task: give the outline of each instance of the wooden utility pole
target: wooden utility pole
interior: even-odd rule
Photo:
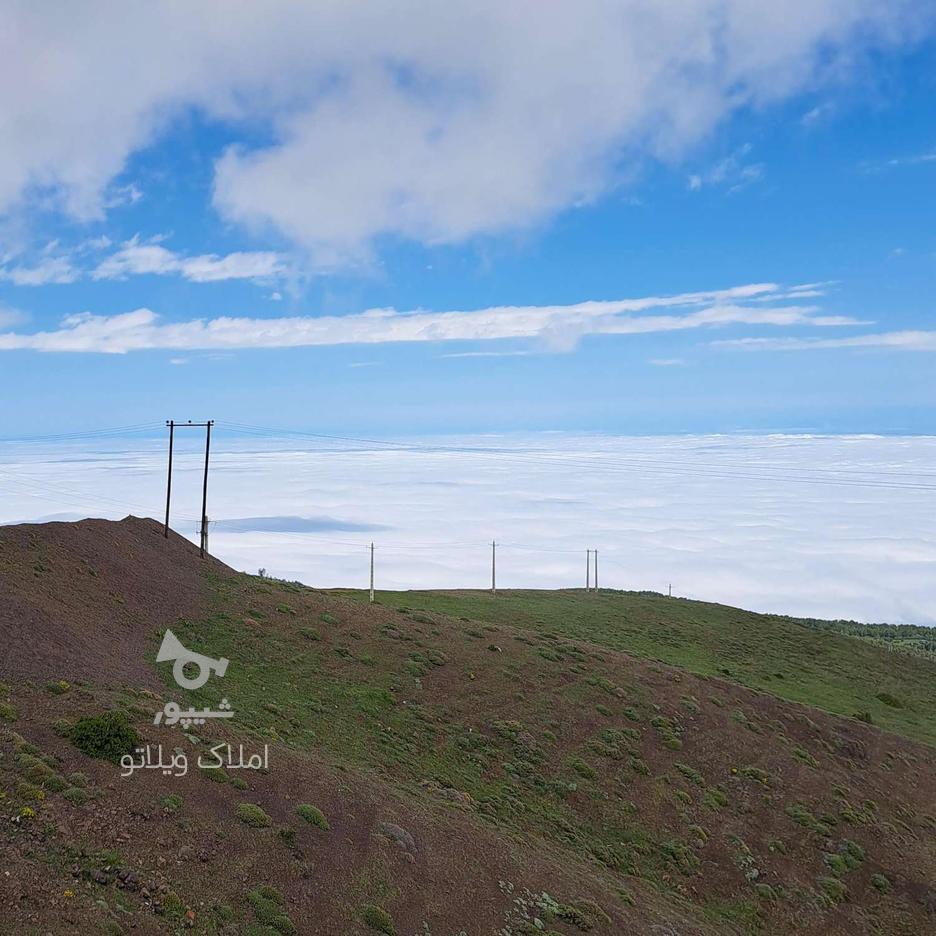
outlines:
[[[370,545],[370,576],[369,597],[369,601],[372,605],[375,599],[374,594],[374,544],[373,541]]]
[[[591,550],[587,548],[586,553],[586,592],[589,592],[591,588]]]
[[[182,424],[171,420],[166,423],[170,430],[166,510],[164,534],[168,538],[170,517],[171,487],[173,460],[174,432],[175,428],[206,428],[206,441],[202,501],[202,508],[200,538],[200,554],[203,559],[206,554],[208,538],[207,493],[211,430],[214,420],[200,423],[194,423],[190,420]]]
[[[492,541],[492,555],[491,578],[491,590],[492,594],[496,594],[496,541]]]

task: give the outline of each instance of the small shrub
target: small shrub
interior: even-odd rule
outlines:
[[[832,826],[828,823],[817,819],[803,803],[798,802],[786,807],[785,812],[798,824],[819,835],[829,835],[832,831]]]
[[[394,926],[392,918],[388,912],[380,906],[372,904],[368,904],[363,908],[361,916],[364,922],[377,932],[385,934],[385,936],[396,936],[396,932]]]
[[[701,708],[697,699],[692,696],[683,696],[680,701],[684,708],[686,708],[691,714],[698,714],[701,712]]]
[[[777,894],[773,887],[765,883],[758,883],[754,885],[754,889],[758,897],[762,900],[772,902],[777,899]]]
[[[296,814],[309,823],[325,831],[330,829],[329,823],[323,813],[315,806],[308,804],[299,804],[296,809]]]
[[[46,682],[45,689],[52,694],[57,695],[63,694],[71,689],[71,685],[66,681],[61,680]]]
[[[705,779],[699,772],[687,764],[681,763],[675,765],[678,771],[691,782],[700,787],[705,787]]]
[[[231,784],[235,789],[243,791],[248,789],[248,785],[246,781],[239,777],[236,777],[231,780]]]
[[[838,878],[830,877],[819,877],[818,882],[821,890],[828,902],[834,904],[839,903],[845,900],[847,896],[847,891],[846,887]]]
[[[892,885],[889,879],[884,874],[876,873],[871,876],[871,883],[873,887],[881,893],[888,893],[891,889]]]
[[[888,692],[881,692],[876,695],[877,700],[890,707],[897,708],[904,708],[904,705],[902,701]]]
[[[57,736],[69,738],[73,726],[71,721],[63,717],[55,720],[52,724],[52,729]]]
[[[767,772],[759,768],[751,766],[746,766],[740,770],[741,776],[760,783],[767,786],[770,778]]]
[[[225,783],[229,781],[229,776],[223,768],[217,767],[199,768],[202,776],[211,781],[218,783]]]
[[[15,708],[12,704],[5,702],[0,702],[0,721],[14,722],[17,717],[17,712]]]
[[[317,629],[309,627],[301,628],[299,632],[302,637],[310,641],[316,642],[321,640],[321,634]]]
[[[589,764],[580,757],[574,756],[569,761],[569,766],[580,776],[586,779],[597,779],[597,773]]]
[[[130,725],[122,712],[109,711],[97,716],[85,716],[79,719],[71,730],[70,739],[77,748],[90,757],[116,761],[123,755],[131,752],[139,743],[139,737],[135,729]]]
[[[236,817],[247,825],[254,828],[264,828],[269,827],[272,823],[271,817],[258,805],[250,803],[240,803],[236,809]]]
[[[601,703],[596,705],[596,711],[600,714],[606,717],[611,717],[613,713],[611,709],[607,706]]]
[[[706,790],[702,801],[705,806],[713,811],[717,811],[728,804],[729,799],[726,793],[718,787],[713,787]]]
[[[176,794],[169,794],[159,801],[161,806],[169,812],[175,812],[181,809],[183,802],[182,797]]]
[[[264,884],[248,893],[247,898],[256,917],[258,922],[285,936],[296,933],[296,927],[283,909],[283,896],[277,889]]]
[[[801,747],[794,747],[792,752],[795,757],[805,763],[812,768],[818,768],[819,764],[815,757]]]
[[[87,798],[87,793],[82,789],[78,787],[70,787],[65,790],[62,795],[68,801],[74,805],[79,806],[83,804]]]

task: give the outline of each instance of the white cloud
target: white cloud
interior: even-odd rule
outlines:
[[[399,311],[392,309],[374,309],[346,316],[295,317],[266,319],[227,317],[163,323],[155,312],[144,308],[107,317],[86,312],[66,317],[58,330],[30,334],[0,333],[0,350],[18,350],[121,353],[138,350],[165,349],[180,351],[294,347],[397,342],[487,341],[505,339],[536,339],[551,350],[570,350],[586,335],[615,334],[643,334],[742,324],[769,326],[848,326],[862,323],[848,317],[818,315],[816,306],[791,304],[772,305],[747,301],[771,296],[784,300],[786,292],[774,284],[753,284],[721,290],[611,301],[589,301],[571,305],[494,307],[470,311]]]
[[[761,108],[843,78],[872,52],[906,42],[930,27],[925,4],[902,0],[884,4],[861,0],[794,0],[774,5],[736,0],[675,0],[667,3],[597,0],[479,0],[470,4],[441,4],[415,0],[386,4],[268,2],[263,4],[118,4],[97,0],[57,8],[53,17],[42,4],[13,0],[4,5],[0,83],[16,90],[0,99],[0,211],[23,210],[36,195],[81,219],[100,218],[114,200],[134,198],[133,188],[113,189],[129,158],[167,132],[179,116],[195,112],[241,140],[218,160],[213,201],[225,217],[253,226],[273,227],[307,248],[322,266],[365,256],[376,238],[390,233],[434,244],[526,227],[610,191],[647,158],[675,161],[738,109]]]
[[[598,547],[603,586],[664,591],[671,582],[675,593],[764,611],[863,620],[936,624],[936,530],[915,489],[781,482],[779,478],[867,478],[933,481],[936,439],[924,437],[691,436],[644,438],[543,433],[529,436],[461,437],[428,441],[460,450],[437,453],[358,446],[351,451],[281,440],[242,440],[219,428],[212,440],[211,514],[214,519],[332,517],[351,528],[380,522],[388,528],[371,534],[333,531],[298,533],[225,530],[224,522],[212,529],[211,552],[240,570],[268,569],[272,574],[318,586],[367,586],[370,539],[376,542],[376,582],[382,588],[486,587],[490,579],[490,539],[498,540],[498,580],[503,587],[575,587],[584,585],[584,549]],[[165,441],[123,441],[83,450],[79,466],[68,447],[30,448],[28,463],[14,445],[0,449],[0,472],[14,481],[0,501],[0,522],[29,520],[60,511],[118,518],[130,511],[159,517],[165,499]],[[201,506],[200,457],[195,444],[190,454],[176,455],[182,483],[174,486],[173,520],[175,529],[194,539]],[[471,456],[465,449],[496,448],[497,456]]]
[[[201,283],[235,279],[263,280],[285,274],[286,268],[281,256],[272,252],[236,252],[223,256],[208,254],[185,257],[153,241],[143,242],[137,236],[122,244],[119,250],[102,260],[92,272],[91,277],[96,280],[124,279],[133,275],[178,275],[192,282]]]
[[[6,280],[18,286],[39,286],[51,284],[70,284],[80,278],[80,271],[73,266],[71,260],[66,257],[49,257],[31,266],[17,266],[0,268],[0,280]]]
[[[722,347],[756,351],[780,351],[853,348],[871,348],[910,351],[936,351],[936,331],[916,330],[903,331],[832,338],[745,338],[716,341],[712,343]]]
[[[655,366],[664,367],[684,366],[686,362],[681,358],[667,358],[663,359],[658,358],[652,359],[648,362]]]

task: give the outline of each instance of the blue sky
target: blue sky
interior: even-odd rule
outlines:
[[[26,5],[7,7],[5,77],[19,92],[0,103],[6,145],[0,163],[0,384],[8,401],[0,437],[192,417],[361,434],[567,429],[627,434],[769,431],[932,433],[936,430],[934,287],[936,283],[936,51],[931,4],[802,3],[779,19],[721,0],[688,0],[675,12],[640,13],[634,3],[555,6],[537,24],[527,3],[479,5],[475,16],[408,3],[388,11],[310,10],[274,3],[261,23],[242,10],[216,30],[207,12],[176,21],[170,10],[113,16],[94,3],[70,26]],[[66,25],[68,54],[48,55]]]

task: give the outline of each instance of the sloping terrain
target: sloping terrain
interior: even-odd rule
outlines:
[[[2,686],[0,699],[0,932],[22,933],[122,932],[287,933],[418,936],[657,933],[678,936],[721,933],[916,934],[932,931],[936,922],[936,758],[931,747],[731,682],[636,658],[562,629],[474,621],[359,602],[297,585],[236,574],[176,539],[164,541],[154,522],[132,520],[52,531],[56,552],[40,527],[29,528],[28,550],[46,550],[44,580],[4,566],[0,603],[27,608],[39,581],[47,614],[26,630],[6,608],[0,614]],[[73,744],[75,719],[112,709],[125,713],[145,742],[195,758],[220,739],[269,752],[269,771],[191,769],[183,778],[145,769],[123,778],[117,764],[83,755]],[[76,605],[93,611],[94,592],[82,579],[73,598],[75,572],[93,555],[103,605],[114,592],[124,598],[106,616],[111,641],[91,668],[70,669],[69,644],[93,639],[70,615]],[[227,675],[190,694],[175,687],[166,664],[153,663],[162,630],[169,626],[190,650],[231,659]],[[217,708],[222,692],[236,713],[232,721],[193,728],[197,735],[151,722],[166,700]],[[137,564],[104,575],[106,544],[134,539]],[[33,643],[29,651],[10,649],[21,639]]]
[[[564,590],[552,591],[502,590],[493,597],[489,591],[435,591],[377,592],[379,602],[492,623],[507,623],[543,634],[555,633],[683,668],[695,673],[723,678],[791,700],[816,706],[833,713],[860,718],[910,738],[936,744],[936,661],[923,646],[918,653],[905,652],[866,638],[873,628],[854,625],[862,640],[832,630],[844,622],[801,621],[789,617],[755,613],[727,606],[642,592]],[[367,592],[342,591],[360,600],[366,600]],[[889,637],[900,628],[881,628]],[[905,628],[917,635],[923,628]]]

